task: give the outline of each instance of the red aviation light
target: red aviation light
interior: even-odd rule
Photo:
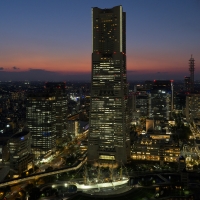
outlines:
[[[169,81],[174,82],[174,80],[171,80]]]

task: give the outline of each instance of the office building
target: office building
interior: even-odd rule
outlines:
[[[53,104],[54,109],[55,121],[55,125],[54,123],[55,128],[55,132],[56,138],[58,138],[65,137],[67,134],[67,101],[66,90],[66,86],[65,82],[47,82],[46,85],[46,90],[49,94],[50,93],[55,96],[55,100]]]
[[[80,131],[80,125],[79,120],[68,120],[67,125],[67,129],[68,135],[71,137],[69,138],[74,138],[78,136]]]
[[[1,137],[0,140],[0,164],[4,164],[3,163],[8,161],[9,159],[9,150],[7,144],[7,138],[5,141],[3,138],[3,141]]]
[[[190,77],[185,77],[184,80],[184,87],[185,91],[191,91],[191,82]]]
[[[174,109],[177,111],[175,112],[183,113],[185,115],[186,100],[186,95],[188,94],[184,92],[181,92],[177,93],[174,97]]]
[[[137,93],[136,96],[136,111],[140,113],[140,116],[145,116],[145,118],[148,114],[148,97],[147,93],[143,92],[144,93]]]
[[[8,146],[10,154],[10,167],[18,172],[18,174],[21,174],[23,171],[28,170],[28,169],[33,167],[33,159],[34,157],[31,151],[31,135],[29,131],[28,131],[22,130],[24,131],[18,132],[11,137],[8,141]]]
[[[128,145],[129,139],[127,132],[126,124],[127,116],[126,112],[127,96],[126,63],[126,13],[122,11],[122,6],[118,6],[108,9],[101,9],[96,7],[92,8],[92,77],[90,109],[90,119],[88,151],[88,160],[92,162],[93,161],[109,163],[118,162],[126,162],[129,155]]]
[[[159,120],[169,120],[171,115],[171,111],[173,110],[173,81],[169,80],[154,80],[153,87],[150,91],[149,89],[149,96],[148,109],[149,117]]]
[[[146,80],[144,86],[146,90],[148,90],[152,89],[153,85],[154,82],[150,80]]]
[[[196,119],[200,119],[200,94],[188,94],[190,95],[186,96],[186,120],[189,122],[193,122],[195,118]]]
[[[33,93],[28,95],[27,102],[27,125],[29,130],[30,130],[32,138],[32,151],[35,155],[36,159],[37,158],[44,155],[50,151],[51,151],[55,150],[56,142],[55,121],[56,121],[55,116],[55,105],[54,107],[56,97],[54,96],[56,95],[46,92],[43,92],[39,93]]]
[[[193,92],[194,92],[194,72],[195,68],[194,67],[195,65],[194,60],[195,62],[194,57],[193,59],[191,54],[191,57],[189,61],[189,65],[190,77],[190,91]]]
[[[67,98],[65,88],[65,82],[47,82],[44,89],[40,92],[32,93],[28,94],[27,103],[27,124],[32,136],[32,150],[36,157],[42,156],[46,154],[50,151],[54,151],[56,144],[56,139],[58,139],[67,136]]]

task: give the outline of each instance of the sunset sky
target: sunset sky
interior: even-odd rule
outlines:
[[[99,0],[0,0],[0,80],[23,80],[27,79],[34,80],[90,80],[91,64],[91,54],[92,50],[91,41],[91,7],[109,8],[119,5],[123,5],[123,9],[127,14],[126,30],[127,36],[127,60],[128,80],[175,79],[181,80],[185,76],[189,76],[188,65],[188,61],[192,53],[195,60],[195,80],[199,80],[200,70],[200,0]]]

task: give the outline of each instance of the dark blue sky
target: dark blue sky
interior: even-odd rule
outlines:
[[[199,68],[200,62],[200,0],[106,0],[99,1],[95,0],[61,0],[57,1],[53,0],[9,0],[11,1],[2,0],[0,3],[0,76],[0,80],[11,79],[18,79],[22,80],[29,79],[38,79],[40,74],[47,74],[40,77],[46,80],[55,78],[68,79],[89,79],[91,68],[91,7],[109,8],[118,5],[122,5],[124,10],[127,14],[127,62],[128,76],[129,80],[144,79],[183,79],[183,77],[189,75],[188,66],[188,61],[192,53],[196,61],[195,79],[198,79],[200,72]],[[51,72],[56,72],[53,77]]]

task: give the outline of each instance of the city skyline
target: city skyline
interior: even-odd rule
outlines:
[[[200,47],[200,42],[198,37],[200,33],[200,29],[198,25],[200,21],[200,1],[196,0],[192,1],[181,0],[175,1],[170,0],[161,2],[157,0],[151,1],[144,0],[139,2],[137,1],[103,1],[99,2],[89,1],[60,1],[55,3],[54,1],[28,1],[21,0],[16,2],[12,1],[8,2],[4,1],[0,2],[0,8],[1,14],[0,25],[2,28],[0,34],[1,39],[0,52],[0,80],[52,80],[56,81],[61,80],[85,80],[90,81],[91,77],[91,11],[91,7],[110,8],[117,5],[122,5],[127,14],[127,61],[128,81],[150,79],[175,79],[183,80],[185,76],[189,75],[189,60],[192,53],[195,60],[195,74],[194,79],[197,80],[200,73],[199,67]]]

